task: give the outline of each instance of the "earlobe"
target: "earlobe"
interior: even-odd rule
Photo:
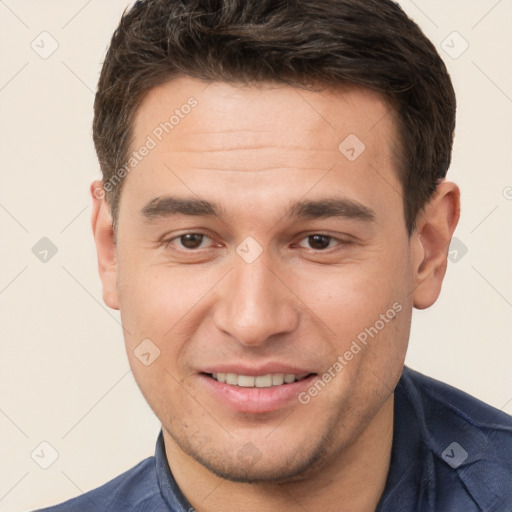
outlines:
[[[424,309],[429,307],[438,299],[447,266],[447,259],[450,242],[460,216],[460,190],[456,184],[443,180],[438,186],[431,200],[420,214],[412,241],[414,251],[413,262],[415,288],[413,296],[414,300],[414,306],[418,309]]]
[[[96,246],[97,253],[98,269],[103,288],[103,299],[107,306],[113,309],[119,309],[119,305],[116,282],[117,272],[116,251],[116,247],[110,207],[105,197],[101,181],[96,179],[90,186],[90,191],[93,205],[91,221],[93,234]]]

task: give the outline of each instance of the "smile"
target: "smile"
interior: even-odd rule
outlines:
[[[218,373],[210,374],[210,377],[219,382],[234,386],[245,387],[267,388],[289,384],[299,381],[309,376],[311,374],[299,374],[301,375],[277,373],[255,376],[241,375],[233,373]]]

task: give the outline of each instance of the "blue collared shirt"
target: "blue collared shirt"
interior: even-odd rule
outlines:
[[[405,367],[395,392],[394,431],[390,468],[385,489],[376,512],[512,512],[512,417],[461,391]],[[170,471],[166,457],[162,432],[159,433],[155,455],[144,460],[131,469],[98,488],[66,502],[38,512],[190,512],[194,510],[180,491]]]

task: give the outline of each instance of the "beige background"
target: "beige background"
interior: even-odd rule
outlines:
[[[53,504],[100,485],[153,453],[159,425],[134,383],[125,354],[118,314],[103,305],[90,226],[89,183],[100,174],[91,139],[92,108],[96,84],[105,49],[127,1],[74,0],[62,1],[0,0],[0,114],[1,168],[0,209],[0,299],[1,321],[0,395],[0,510],[16,512]],[[401,0],[401,4],[440,49],[452,75],[458,95],[458,125],[453,163],[448,176],[462,187],[462,217],[455,236],[467,247],[467,253],[449,266],[442,295],[433,308],[414,314],[408,365],[454,385],[512,414],[511,342],[512,316],[512,125],[511,0]],[[59,250],[47,263],[40,262],[31,249],[42,237],[48,237]],[[30,45],[42,52],[59,43],[55,52],[43,59]],[[47,470],[39,465],[51,462],[52,448],[42,443],[46,441],[59,455]]]

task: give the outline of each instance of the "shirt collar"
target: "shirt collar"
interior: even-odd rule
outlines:
[[[155,457],[155,462],[158,485],[163,499],[170,510],[178,512],[193,512],[193,508],[184,496],[175,481],[170,470],[167,459],[162,431],[160,431],[156,444]]]

